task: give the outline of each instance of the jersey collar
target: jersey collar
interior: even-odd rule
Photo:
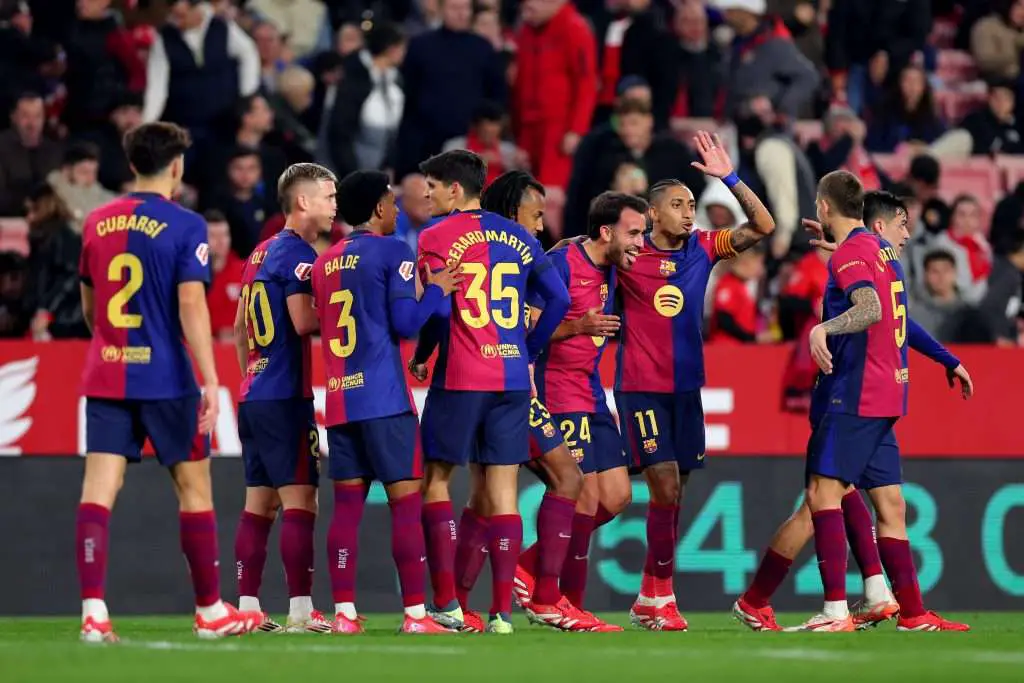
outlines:
[[[599,265],[594,263],[586,249],[584,248],[583,243],[573,243],[571,246],[576,248],[589,266],[601,272],[607,271],[608,267]]]

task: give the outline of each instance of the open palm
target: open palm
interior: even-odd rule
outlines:
[[[705,131],[699,131],[694,139],[695,145],[703,163],[699,162],[692,162],[692,166],[708,176],[723,178],[734,171],[733,164],[718,135],[709,133]]]

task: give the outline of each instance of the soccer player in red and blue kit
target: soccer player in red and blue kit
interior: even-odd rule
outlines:
[[[622,337],[618,353],[615,398],[630,464],[643,469],[650,493],[647,521],[647,553],[639,595],[631,611],[631,620],[637,626],[652,630],[686,630],[687,624],[678,609],[673,588],[674,561],[680,500],[691,471],[704,467],[705,439],[700,389],[705,381],[702,342],[703,303],[711,269],[719,261],[755,245],[774,230],[774,221],[758,197],[733,173],[733,166],[718,137],[701,131],[694,140],[704,163],[693,162],[700,171],[722,179],[742,205],[750,221],[730,230],[694,230],[695,201],[692,192],[678,180],[656,183],[650,193],[652,231],[631,270],[618,272],[622,304]]]
[[[110,514],[122,484],[127,463],[139,461],[144,441],[150,440],[162,465],[170,470],[179,502],[181,542],[195,592],[196,608],[194,631],[199,637],[213,638],[250,632],[262,621],[260,613],[240,611],[220,600],[216,522],[211,491],[208,436],[217,421],[218,384],[205,291],[210,279],[206,225],[200,216],[169,201],[181,184],[185,152],[191,144],[186,131],[169,123],[155,123],[140,126],[125,135],[124,149],[135,176],[135,191],[89,213],[84,223],[80,269],[83,312],[93,334],[83,373],[83,393],[86,397],[87,453],[83,487],[76,523],[76,556],[83,607],[81,640],[95,643],[116,641],[105,600]],[[200,397],[184,337],[203,377],[204,393]]]
[[[513,578],[522,540],[522,525],[517,506],[517,467],[529,459],[530,365],[550,338],[568,307],[568,294],[536,239],[523,227],[503,217],[481,210],[479,200],[486,175],[486,164],[477,154],[457,149],[431,158],[420,164],[436,206],[447,204],[453,213],[424,231],[419,238],[419,264],[422,272],[459,264],[465,279],[442,314],[424,328],[414,363],[424,363],[437,342],[440,348],[423,414],[423,445],[427,463],[424,514],[434,598],[434,619],[451,628],[462,628],[464,621],[456,596],[453,565],[456,530],[448,484],[455,466],[475,462],[484,466],[489,546],[493,592],[488,632],[512,634],[510,618]],[[538,293],[546,308],[528,337],[523,319],[528,289]]]
[[[748,589],[735,602],[733,612],[739,621],[755,631],[781,631],[769,601],[788,573],[793,561],[813,535],[811,514],[805,501],[776,531]],[[874,534],[872,517],[859,491],[851,485],[842,499],[842,511],[851,549],[861,572],[864,584],[864,600],[851,609],[856,629],[871,628],[895,616],[900,610],[884,579],[882,565]],[[877,191],[864,194],[863,223],[883,239],[882,247],[892,246],[898,256],[909,237],[906,207],[901,200],[888,192]],[[973,394],[973,386],[970,376],[959,360],[921,328],[911,317],[907,325],[907,342],[910,347],[945,367],[951,388],[958,379],[965,400]],[[805,219],[803,224],[818,233],[811,245],[832,252],[838,247],[834,242],[826,241],[820,223]],[[882,444],[881,448],[898,448],[893,438]],[[903,272],[898,261],[891,264],[899,273]],[[821,416],[816,414],[810,416],[813,425]],[[819,410],[823,407],[820,400],[816,406]]]
[[[846,599],[847,540],[842,503],[851,483],[867,491],[877,512],[878,551],[899,605],[898,631],[968,630],[967,625],[950,622],[924,609],[906,529],[905,506],[901,490],[902,472],[892,427],[906,411],[909,376],[907,360],[907,296],[896,250],[863,225],[864,190],[855,175],[840,171],[827,174],[819,184],[816,203],[819,223],[833,235],[838,246],[829,263],[829,279],[824,302],[823,321],[810,332],[811,355],[822,371],[812,397],[812,431],[808,444],[806,501],[812,516],[816,551],[825,595],[824,610],[795,630],[827,632],[853,631],[855,627]]]
[[[431,619],[425,611],[425,544],[422,523],[422,467],[418,423],[403,372],[399,339],[415,336],[427,319],[448,302],[448,294],[462,281],[452,268],[429,274],[422,299],[416,300],[416,270],[413,252],[405,242],[389,237],[394,231],[397,215],[395,198],[385,173],[358,170],[344,178],[338,188],[339,212],[345,222],[356,227],[352,233],[320,256],[313,269],[314,293],[319,314],[323,356],[327,373],[327,417],[330,475],[334,482],[334,510],[328,537],[328,556],[335,607],[334,632],[352,635],[363,631],[355,605],[359,525],[372,479],[383,482],[392,514],[392,553],[397,568],[405,612],[402,633],[449,633],[447,629]]]
[[[235,343],[243,379],[239,391],[238,426],[246,477],[246,502],[236,534],[235,552],[241,609],[261,611],[258,596],[267,553],[267,539],[279,506],[283,509],[280,539],[280,549],[289,595],[289,614],[283,631],[329,633],[332,625],[313,607],[311,595],[314,560],[314,532],[317,510],[319,440],[312,397],[310,335],[319,327],[312,297],[311,276],[316,253],[311,244],[331,226],[335,213],[335,177],[331,171],[313,163],[292,164],[280,177],[277,190],[287,219],[284,230],[256,246],[245,264],[235,322]],[[283,629],[267,615],[259,629],[268,633]]]

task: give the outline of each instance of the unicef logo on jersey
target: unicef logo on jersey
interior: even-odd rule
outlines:
[[[665,317],[670,318],[677,316],[683,310],[685,301],[682,291],[674,285],[666,284],[658,289],[655,293],[653,299],[654,309],[661,315]]]

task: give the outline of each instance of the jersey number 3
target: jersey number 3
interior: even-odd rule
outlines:
[[[337,337],[330,339],[329,348],[334,355],[341,358],[345,358],[351,355],[355,348],[357,335],[355,318],[351,314],[354,299],[351,290],[340,290],[332,293],[329,299],[331,305],[339,304],[341,308],[336,326],[340,331]],[[343,344],[341,336],[345,339]]]
[[[487,276],[487,268],[483,263],[468,262],[462,264],[462,272],[472,278],[464,294],[466,301],[473,301],[478,312],[474,314],[471,310],[463,309],[459,312],[463,321],[470,328],[479,329],[485,327],[492,321],[499,327],[510,330],[518,327],[523,306],[520,302],[518,290],[513,286],[504,284],[504,277],[509,276],[517,276],[520,272],[519,263],[499,263],[494,265],[491,272],[489,297],[484,288],[484,282]],[[495,305],[503,301],[509,301],[508,313]]]

